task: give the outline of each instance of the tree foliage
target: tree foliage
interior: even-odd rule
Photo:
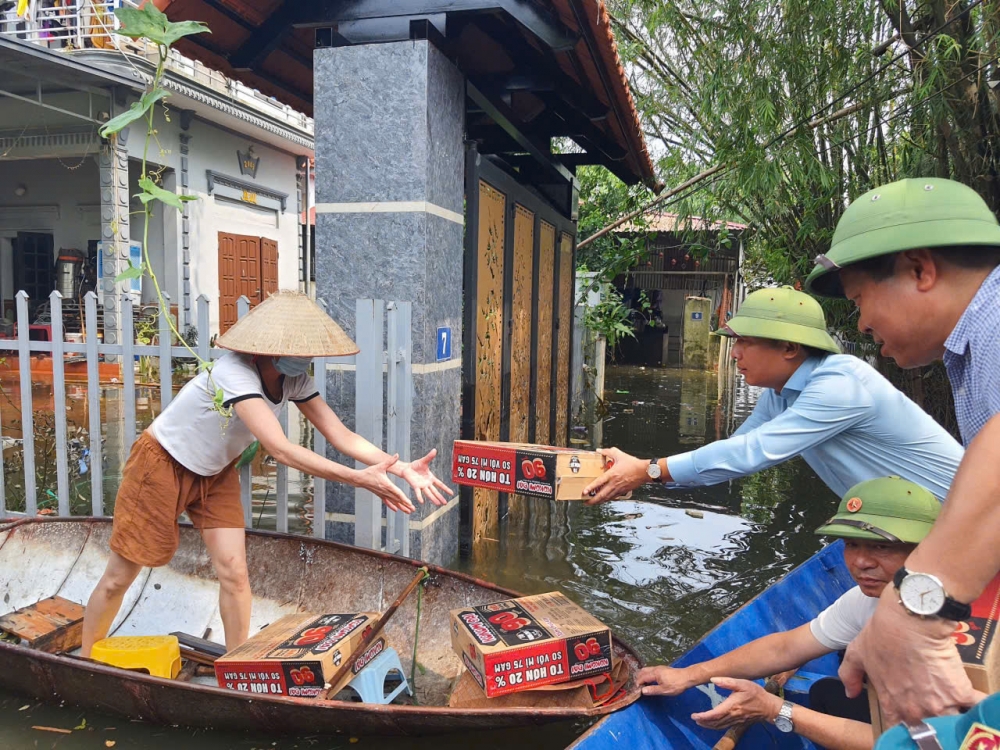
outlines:
[[[847,0],[608,0],[614,26],[650,147],[664,183],[674,186],[716,164],[726,168],[672,201],[671,212],[748,223],[745,272],[750,282],[796,283],[808,275],[814,257],[828,248],[837,221],[850,201],[869,188],[906,176],[947,176],[975,187],[994,210],[1000,209],[1000,185],[997,180],[998,97],[987,83],[996,70],[1000,3],[981,0]],[[585,175],[580,237],[588,237],[592,216],[624,214],[638,197],[619,187],[619,206],[606,205],[614,190]],[[825,302],[830,323],[849,339],[861,343],[846,303]],[[590,254],[614,255],[614,245],[605,243]]]

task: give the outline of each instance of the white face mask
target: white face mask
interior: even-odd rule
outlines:
[[[288,357],[278,357],[274,359],[274,367],[279,373],[288,377],[294,377],[306,374],[312,362],[312,358]]]

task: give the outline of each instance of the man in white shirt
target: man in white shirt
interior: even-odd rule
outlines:
[[[244,520],[236,462],[255,439],[278,462],[313,476],[368,489],[392,509],[410,513],[415,507],[386,474],[393,474],[407,481],[422,504],[425,495],[438,506],[452,493],[428,468],[436,450],[413,462],[400,462],[344,426],[319,394],[308,370],[314,357],[355,355],[359,348],[317,304],[299,292],[280,291],[259,305],[218,339],[217,345],[231,351],[189,382],[135,443],[126,464],[116,500],[109,562],[86,607],[81,655],[89,657],[93,644],[106,636],[128,589],[143,567],[163,566],[171,560],[179,543],[178,519],[184,513],[201,533],[220,583],[220,610],[228,651],[248,638],[251,609],[251,593],[246,561]],[[289,441],[277,418],[286,402],[291,400],[335,449],[368,466],[360,470],[341,465]]]
[[[845,539],[844,556],[849,572],[857,584],[811,621],[795,629],[759,638],[717,658],[681,669],[664,666],[645,667],[637,677],[645,695],[676,695],[692,687],[709,681],[733,693],[714,709],[691,716],[701,726],[720,729],[750,721],[770,721],[783,731],[794,731],[822,747],[867,750],[874,746],[866,695],[849,701],[839,680],[820,680],[810,692],[810,704],[816,707],[823,701],[836,716],[789,702],[769,693],[752,680],[798,668],[812,660],[843,649],[859,634],[875,610],[882,590],[890,583],[916,545],[926,536],[939,513],[940,503],[927,489],[898,477],[887,477],[861,482],[846,492],[836,514],[816,533]]]

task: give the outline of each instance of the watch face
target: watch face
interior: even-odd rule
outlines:
[[[793,731],[793,725],[792,720],[784,716],[780,715],[775,718],[774,722],[775,726],[779,731],[788,733]]]
[[[658,463],[650,463],[647,469],[647,475],[652,479],[658,479],[661,475],[661,470]]]
[[[946,596],[943,585],[937,578],[931,575],[922,573],[911,573],[902,580],[899,589],[900,598],[905,607],[915,614],[927,616],[936,615],[944,605]]]

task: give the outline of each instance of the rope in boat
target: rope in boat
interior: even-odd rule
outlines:
[[[410,687],[413,693],[413,701],[414,705],[419,705],[416,690],[415,680],[417,665],[417,651],[419,635],[420,622],[422,610],[422,602],[424,586],[430,576],[425,567],[424,572],[424,577],[418,587],[417,592],[416,619],[412,652],[411,670],[409,680]]]

